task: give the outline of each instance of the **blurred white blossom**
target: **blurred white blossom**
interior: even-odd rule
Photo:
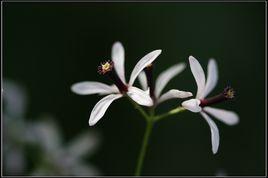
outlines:
[[[5,80],[3,83],[3,88],[2,92],[3,100],[3,155],[4,167],[6,174],[11,175],[20,175],[24,173],[25,166],[26,162],[24,151],[24,139],[23,134],[25,130],[25,119],[26,103],[27,103],[25,91],[23,87],[9,80]]]
[[[87,131],[80,134],[72,140],[66,144],[63,143],[63,139],[60,131],[56,124],[52,118],[45,118],[35,122],[30,123],[28,127],[30,131],[28,135],[29,142],[30,142],[37,146],[41,149],[42,153],[40,157],[41,164],[32,173],[32,175],[39,175],[37,176],[46,175],[72,175],[87,176],[98,175],[99,171],[92,165],[85,162],[84,158],[94,153],[98,145],[99,141],[99,135],[95,133],[89,132]]]
[[[27,96],[23,87],[12,81],[8,80],[4,80],[3,90],[3,142],[4,140],[3,149],[3,160],[5,175],[36,175],[40,176],[55,175],[55,176],[62,175],[85,176],[99,175],[100,171],[88,162],[85,158],[95,153],[97,147],[99,143],[99,134],[87,131],[79,134],[70,141],[66,143],[63,140],[63,135],[55,121],[56,119],[50,116],[43,117],[42,119],[38,118],[33,121],[25,119],[26,108],[27,104]],[[33,148],[34,152],[38,152],[37,157],[35,160],[32,171],[29,174],[29,165],[27,165],[30,156],[36,157],[35,153],[29,156],[26,154],[29,148]]]

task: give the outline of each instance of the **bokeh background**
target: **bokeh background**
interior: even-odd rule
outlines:
[[[156,76],[163,70],[175,63],[184,62],[188,63],[188,56],[192,55],[197,58],[205,69],[209,58],[214,56],[219,66],[219,82],[212,94],[217,94],[227,85],[233,86],[236,91],[236,99],[232,102],[219,104],[217,107],[236,111],[240,117],[240,123],[235,126],[228,126],[214,119],[220,130],[220,143],[219,152],[214,156],[211,151],[210,132],[208,125],[200,115],[188,112],[173,116],[156,124],[150,142],[144,165],[143,175],[215,175],[218,171],[228,175],[264,175],[265,171],[265,21],[265,3],[259,3],[119,3],[73,3],[3,3],[3,30],[4,34],[3,49],[3,79],[14,81],[24,86],[28,97],[28,103],[25,115],[26,120],[30,122],[38,121],[41,115],[50,114],[61,129],[64,140],[71,140],[78,134],[85,131],[95,132],[99,133],[101,140],[99,147],[87,160],[86,164],[91,164],[98,168],[100,175],[133,175],[134,170],[145,127],[145,123],[138,113],[126,99],[121,99],[113,103],[104,117],[93,127],[88,126],[89,113],[101,96],[82,96],[76,95],[70,91],[70,87],[73,83],[86,80],[91,80],[109,83],[110,81],[97,73],[97,67],[99,63],[110,58],[112,44],[116,41],[121,41],[125,47],[126,57],[125,66],[127,77],[138,60],[153,49],[163,49],[162,53],[156,61],[154,71]],[[175,88],[196,92],[196,84],[188,66],[185,71],[171,81],[166,89]],[[22,174],[27,175],[38,165],[40,160],[26,157],[27,165]],[[181,101],[173,100],[159,106],[158,112],[160,113],[178,105]],[[29,156],[33,154],[35,147],[27,151]],[[3,174],[15,174],[6,170]]]

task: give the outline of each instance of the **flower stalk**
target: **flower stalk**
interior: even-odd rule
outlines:
[[[142,146],[139,154],[138,161],[135,173],[135,176],[140,176],[142,169],[146,152],[148,145],[149,139],[152,132],[153,127],[154,123],[153,117],[148,120],[147,121],[146,130],[144,135],[143,140]]]
[[[168,112],[154,117],[154,121],[158,121],[170,116],[173,115],[177,114],[186,110],[186,109],[182,107],[178,107],[174,109],[173,109]]]
[[[149,115],[137,104],[131,100],[131,98],[128,99],[141,114],[145,119],[146,121],[146,129],[144,134],[141,148],[139,154],[137,162],[137,164],[135,172],[135,176],[140,176],[142,171],[143,165],[147,150],[150,137],[154,124],[160,120],[161,120],[169,116],[177,114],[186,110],[186,109],[182,107],[178,107],[169,111],[169,112],[159,115],[155,115],[154,112],[154,107],[151,108],[150,111]]]

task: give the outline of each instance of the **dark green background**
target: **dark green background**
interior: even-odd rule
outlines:
[[[92,96],[81,96],[73,94],[70,90],[71,84],[85,80],[93,80],[109,83],[108,79],[97,74],[97,65],[102,61],[110,59],[111,44],[115,41],[121,41],[125,47],[126,55],[126,71],[128,78],[132,69],[137,61],[147,53],[155,49],[163,49],[162,53],[156,61],[155,74],[178,62],[188,62],[188,55],[194,55],[205,69],[209,58],[213,57],[218,61],[220,80],[212,95],[221,92],[224,87],[229,84],[233,86],[237,92],[235,101],[215,106],[236,111],[240,117],[240,123],[235,126],[228,126],[215,119],[220,131],[221,140],[218,154],[213,155],[211,150],[210,131],[208,125],[200,115],[188,112],[172,117],[156,124],[151,139],[144,166],[143,175],[214,175],[218,169],[224,169],[228,175],[263,175],[265,168],[265,9],[265,3],[3,3],[4,44],[3,77],[15,80],[27,86],[30,103],[27,116],[32,119],[43,113],[53,114],[64,131],[66,140],[86,129],[96,130],[102,133],[102,143],[100,148],[90,161],[102,170],[104,175],[132,175],[133,173],[145,126],[143,120],[128,101],[124,98],[113,103],[104,117],[93,127],[88,127],[88,119],[91,110],[100,97],[96,95]],[[168,88],[176,88],[196,92],[196,84],[188,66],[184,72],[169,83]],[[174,100],[160,106],[158,112],[162,112],[181,103]]]

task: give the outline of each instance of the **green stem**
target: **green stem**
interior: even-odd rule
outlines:
[[[133,105],[141,114],[146,120],[146,128],[145,133],[143,139],[143,141],[139,155],[137,164],[135,172],[135,176],[140,176],[142,169],[145,156],[148,145],[149,140],[152,130],[154,123],[155,122],[163,119],[171,115],[172,115],[176,114],[185,110],[183,107],[178,107],[169,111],[169,112],[157,116],[153,115],[155,114],[154,111],[155,108],[153,107],[150,108],[149,114],[143,110],[143,108],[132,100],[131,98],[127,97]]]
[[[185,108],[181,107],[176,107],[178,108],[173,109],[166,113],[159,115],[155,117],[154,116],[154,121],[158,121],[163,119],[167,117],[181,112],[185,111]]]
[[[149,119],[151,120],[148,120],[145,133],[143,138],[143,142],[142,145],[138,159],[137,168],[136,166],[135,176],[140,176],[142,170],[144,159],[148,145],[149,138],[153,127],[154,122],[152,118]],[[152,115],[151,117],[153,117]]]

